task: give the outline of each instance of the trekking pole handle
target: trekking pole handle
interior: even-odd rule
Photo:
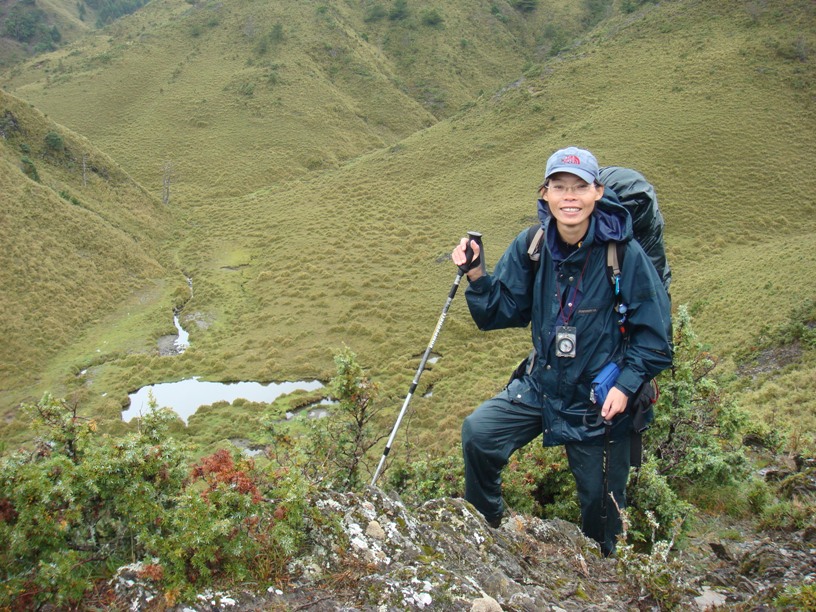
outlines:
[[[482,235],[480,232],[472,231],[467,231],[468,239],[466,247],[466,251],[467,263],[458,266],[461,272],[465,274],[470,270],[481,265]],[[469,242],[474,241],[479,245],[480,251],[480,256],[474,261],[470,261],[472,260],[474,252]]]

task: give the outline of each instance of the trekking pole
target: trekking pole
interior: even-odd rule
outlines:
[[[430,341],[424,353],[400,412],[394,425],[377,468],[371,482],[371,486],[374,486],[383,468],[399,427],[418,384],[421,375],[446,318],[450,306],[458,289],[462,276],[468,271],[473,252],[469,241],[474,240],[481,247],[481,232],[468,231],[468,241],[466,252],[468,263],[460,265],[439,319]]]

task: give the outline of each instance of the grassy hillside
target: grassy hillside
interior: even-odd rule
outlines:
[[[392,3],[363,2],[289,3],[254,1],[239,4],[214,2],[190,4],[181,0],[162,0],[117,23],[96,36],[23,65],[10,73],[5,86],[104,148],[148,188],[159,193],[165,161],[173,164],[175,191],[183,205],[216,197],[237,195],[318,170],[334,168],[363,152],[384,147],[459,110],[482,91],[490,92],[516,78],[526,64],[578,29],[582,5],[576,1],[565,9],[552,0],[542,1],[537,11],[522,14],[505,2],[410,2],[405,13],[394,17]]]
[[[813,124],[812,85],[813,60],[790,60],[777,49],[791,43],[788,19],[809,19],[809,4],[782,20],[769,13],[755,22],[740,3],[724,4],[716,16],[706,4],[685,3],[613,20],[572,53],[533,71],[516,87],[484,99],[471,110],[384,150],[317,178],[202,207],[200,218],[217,219],[217,225],[204,223],[182,255],[203,289],[193,303],[225,322],[231,333],[200,338],[201,351],[225,356],[219,367],[237,377],[256,373],[262,377],[299,365],[298,372],[325,367],[332,349],[345,341],[360,353],[369,366],[388,373],[403,372],[403,384],[392,377],[385,386],[403,393],[416,358],[427,342],[455,271],[444,256],[466,228],[484,231],[489,261],[494,261],[511,237],[531,222],[535,190],[548,152],[572,141],[593,148],[603,162],[637,166],[658,185],[674,271],[673,300],[691,305],[702,340],[723,356],[752,336],[759,325],[786,319],[791,309],[814,292],[811,278],[816,270],[815,204],[802,197],[813,180],[802,170],[814,163],[814,133],[804,127]],[[433,398],[418,401],[421,424],[455,432],[474,400],[495,391],[526,348],[525,332],[488,335],[476,334],[461,300],[455,304],[438,348],[445,356],[422,381],[434,384]],[[246,250],[240,272],[226,271],[220,263],[238,234]],[[781,202],[795,202],[795,215],[777,210]]]
[[[0,385],[4,416],[15,402],[54,388],[55,378],[43,379],[48,361],[67,346],[75,346],[88,326],[117,307],[122,300],[164,276],[166,261],[159,251],[159,243],[168,236],[166,211],[109,158],[83,138],[54,123],[22,101],[0,91],[0,192],[3,200],[0,239],[0,283],[3,289],[2,308],[3,343],[0,347]],[[62,376],[70,375],[68,366],[62,363]]]
[[[384,19],[372,22],[342,3],[293,8],[248,4],[253,13],[234,8],[155,3],[97,41],[11,75],[7,82],[15,92],[100,142],[153,192],[160,192],[162,161],[172,160],[175,178],[171,207],[178,236],[172,246],[180,268],[191,277],[196,291],[181,313],[191,332],[192,348],[177,358],[110,352],[105,366],[95,370],[89,402],[112,419],[128,391],[142,385],[194,374],[220,380],[329,377],[334,353],[345,343],[375,375],[395,413],[432,332],[455,272],[446,255],[468,228],[484,232],[488,264],[494,263],[510,239],[535,218],[534,195],[549,153],[573,143],[591,148],[603,163],[635,166],[655,182],[666,221],[674,303],[690,303],[700,337],[722,356],[749,343],[761,326],[783,323],[796,306],[814,295],[812,279],[816,271],[816,206],[809,197],[814,161],[814,7],[809,1],[791,0],[767,6],[733,0],[715,4],[691,0],[648,5],[603,21],[576,46],[552,59],[530,64],[509,79],[484,68],[448,84],[444,109],[416,92],[417,76],[454,66],[461,56],[424,68],[424,62],[464,48],[454,27],[465,27],[465,12],[444,4],[446,30],[420,24],[404,32],[424,36],[416,48],[435,50],[403,66],[385,41],[373,44],[380,27],[390,37],[404,25]],[[457,437],[462,418],[477,403],[497,390],[529,347],[526,330],[478,334],[459,296],[436,346],[442,358],[425,372],[405,434],[423,448],[447,448]],[[523,68],[518,54],[503,57],[504,22],[497,20],[485,30],[466,29],[508,72]],[[210,411],[211,425],[230,437],[230,411]],[[259,54],[259,36],[282,23],[283,36]],[[805,387],[813,389],[812,360],[801,362]],[[797,406],[806,415],[815,413],[811,392]],[[97,328],[118,342],[113,320]],[[480,89],[487,90],[475,103],[466,100]]]

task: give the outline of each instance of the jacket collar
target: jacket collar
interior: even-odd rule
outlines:
[[[606,189],[602,198],[598,201],[590,219],[590,223],[583,247],[587,247],[596,242],[604,243],[609,241],[624,242],[631,240],[633,236],[632,221],[630,213],[620,202],[612,190]],[[556,225],[553,221],[547,202],[542,199],[538,199],[538,217],[545,231],[547,248],[555,261],[563,261],[565,257],[558,248],[555,239]]]

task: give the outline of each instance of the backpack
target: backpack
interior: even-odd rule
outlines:
[[[664,221],[659,209],[654,187],[637,171],[625,167],[611,166],[600,169],[599,182],[605,187],[605,196],[611,190],[619,201],[629,212],[632,219],[634,236],[651,260],[667,292],[671,281],[671,272],[666,257],[663,235]],[[658,383],[654,379],[644,383],[630,399],[627,408],[633,419],[630,459],[632,467],[640,467],[642,460],[642,434],[648,427],[653,417],[653,406],[659,398]],[[614,308],[619,315],[618,323],[622,334],[626,332],[626,306],[620,297],[619,282],[625,249],[622,243],[610,241],[607,245],[607,273],[616,299]],[[540,263],[540,251],[544,235],[544,229],[539,224],[529,227],[527,234],[528,255],[533,263],[533,269],[536,274]],[[518,377],[526,370],[526,358],[514,372],[511,378]]]

